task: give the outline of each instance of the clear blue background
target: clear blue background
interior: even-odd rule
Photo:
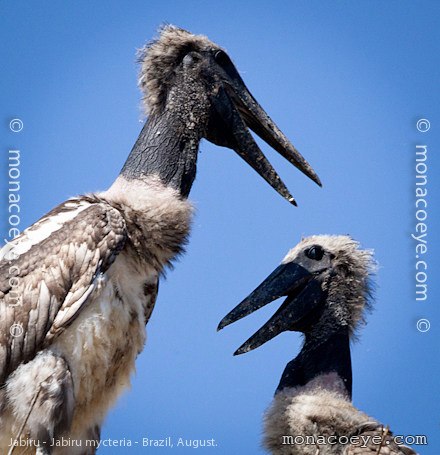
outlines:
[[[436,1],[290,1],[130,1],[4,1],[0,2],[1,82],[1,233],[6,232],[7,148],[21,149],[22,230],[70,195],[107,188],[117,175],[141,128],[140,95],[136,85],[135,50],[155,35],[157,26],[166,21],[208,36],[228,50],[253,94],[318,172],[325,186],[321,190],[263,144],[265,151],[300,204],[293,209],[231,151],[202,142],[198,173],[191,197],[198,209],[187,253],[161,285],[158,301],[148,328],[147,347],[138,359],[133,385],[107,417],[102,438],[129,439],[174,437],[216,439],[218,447],[199,451],[223,454],[260,454],[262,414],[270,401],[286,362],[298,353],[301,337],[289,332],[247,355],[234,358],[231,353],[272,314],[278,302],[218,334],[215,329],[221,318],[268,274],[301,236],[317,233],[349,233],[367,248],[374,248],[379,264],[377,302],[358,343],[353,345],[354,403],[361,409],[390,426],[396,434],[427,434],[431,445],[418,448],[421,454],[438,455],[440,449],[439,350],[439,157],[440,3]],[[429,146],[429,300],[423,303],[415,302],[415,242],[409,237],[415,226],[415,144]],[[149,453],[171,449],[106,449],[100,453]],[[25,122],[22,133],[9,132],[8,122],[18,116]],[[419,134],[414,123],[423,116],[431,121],[431,131]],[[418,333],[415,322],[421,317],[431,320],[430,332]]]

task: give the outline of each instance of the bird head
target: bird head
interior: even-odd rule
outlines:
[[[370,276],[374,268],[371,251],[359,248],[359,243],[348,236],[334,236],[320,235],[305,238],[287,254],[280,265],[244,300],[222,319],[219,325],[219,330],[279,298],[285,296],[286,298],[281,306],[268,322],[241,346],[234,354],[242,354],[260,346],[284,331],[298,331],[306,334],[311,333],[321,339],[328,337],[345,326],[351,336],[363,318],[364,310],[369,307],[371,292]]]
[[[319,185],[322,185],[318,176],[307,162],[268,116],[249,91],[231,60],[224,50],[204,36],[192,34],[175,26],[167,25],[161,29],[160,36],[140,51],[141,70],[139,80],[139,86],[143,92],[146,111],[150,116],[173,110],[177,112],[182,111],[188,121],[188,129],[194,128],[194,118],[201,129],[200,136],[217,145],[231,148],[263,177],[274,189],[291,203],[296,205],[294,199],[249,132],[248,127],[291,163]]]

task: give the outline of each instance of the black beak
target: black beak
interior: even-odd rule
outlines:
[[[233,355],[238,355],[255,349],[286,330],[299,330],[309,314],[315,310],[323,299],[324,293],[320,283],[314,279],[314,275],[300,265],[292,262],[280,266],[244,300],[222,319],[219,325],[218,330],[248,315],[282,296],[288,296],[281,306],[268,322],[243,344]]]
[[[211,122],[211,128],[209,128],[208,139],[217,144],[232,148],[281,195],[295,206],[296,202],[275,170],[260,149],[249,132],[247,127],[251,128],[255,133],[272,147],[291,163],[320,186],[322,182],[309,164],[274,123],[251,94],[234,68],[234,76],[223,84],[213,102],[213,107],[216,112],[215,120]],[[221,125],[212,126],[220,120]]]

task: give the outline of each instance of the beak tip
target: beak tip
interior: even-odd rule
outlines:
[[[286,187],[282,183],[283,188],[279,189],[277,189],[277,192],[281,195],[291,204],[295,206],[297,206],[297,203],[295,199]]]
[[[230,322],[228,319],[224,318],[220,321],[220,322],[217,327],[217,332],[221,331],[224,328],[231,323]]]
[[[323,186],[321,181],[317,174],[315,173],[314,172],[312,179],[319,187],[322,187]]]
[[[233,355],[236,356],[244,354],[254,349],[254,347],[248,342],[251,340],[249,340],[242,345],[235,351]]]

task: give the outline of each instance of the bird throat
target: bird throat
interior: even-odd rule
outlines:
[[[304,386],[320,376],[335,372],[343,384],[348,397],[351,399],[352,391],[352,376],[351,359],[348,328],[344,327],[332,334],[325,342],[317,340],[310,335],[306,334],[305,343],[299,355],[294,359],[288,363],[284,371],[278,387],[276,393],[287,387],[293,387]]]
[[[157,176],[166,185],[178,190],[183,197],[188,197],[191,188],[195,178],[198,149],[201,136],[198,126],[193,124],[188,129],[188,124],[181,116],[173,114],[169,109],[149,117],[121,171],[121,175],[127,180],[142,179],[149,176]]]

